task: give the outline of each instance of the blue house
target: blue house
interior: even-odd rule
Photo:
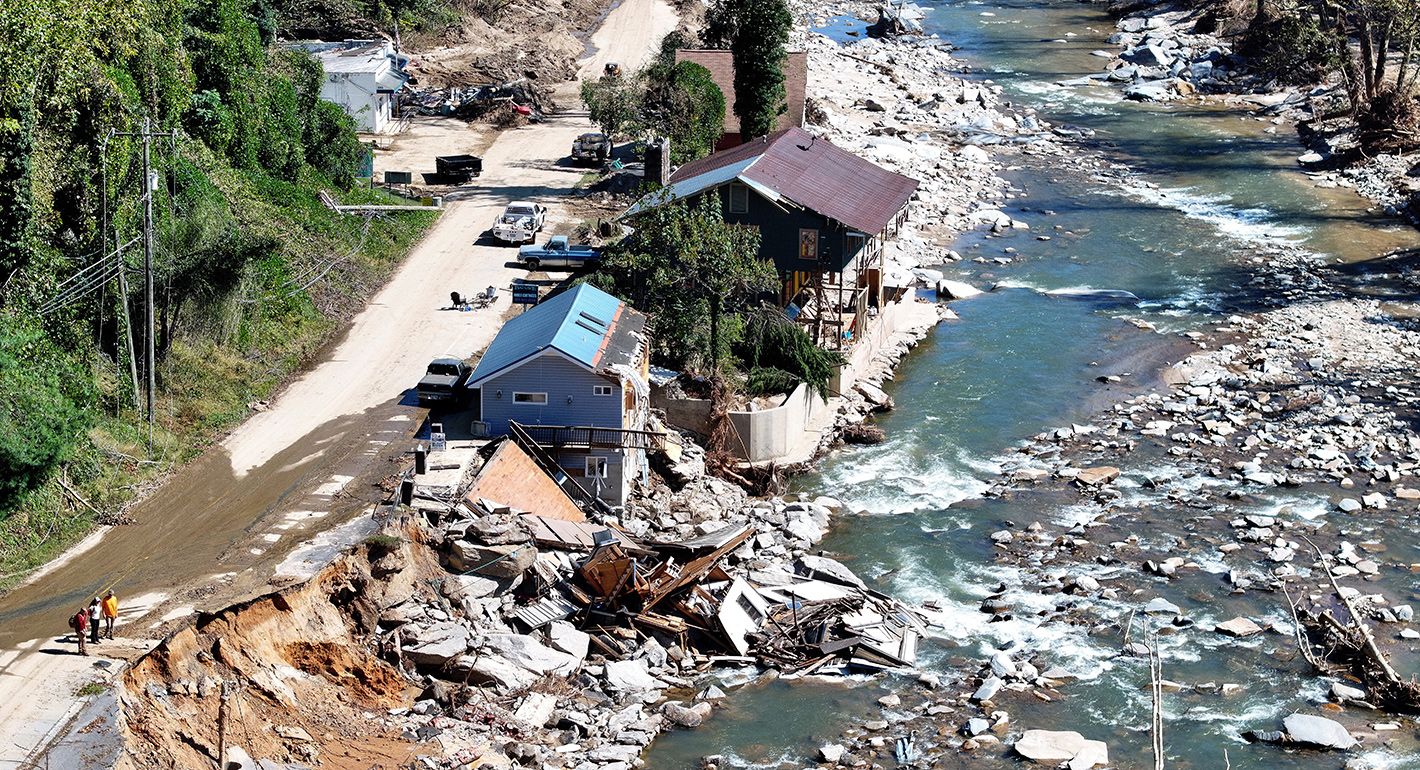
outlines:
[[[626,499],[632,480],[646,471],[645,451],[664,438],[648,431],[649,390],[648,383],[649,352],[643,315],[615,297],[584,283],[544,301],[509,321],[494,339],[468,380],[467,388],[475,389],[481,423],[491,437],[519,431],[549,451],[567,473],[608,504],[619,505]]]

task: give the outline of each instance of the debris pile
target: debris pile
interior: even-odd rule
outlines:
[[[499,108],[529,109],[535,111],[545,111],[553,108],[550,94],[527,79],[521,79],[502,83],[487,84],[465,87],[422,88],[409,91],[405,97],[406,108],[422,115],[454,116],[468,120],[483,118]]]
[[[739,663],[754,660],[781,670],[841,671],[851,667],[873,670],[912,666],[923,625],[919,615],[889,598],[868,590],[853,572],[835,560],[806,551],[824,534],[831,511],[821,503],[757,501],[728,518],[723,502],[748,500],[728,483],[702,476],[678,493],[664,492],[656,517],[608,517],[593,506],[554,505],[556,494],[540,494],[538,514],[487,499],[481,493],[499,486],[488,475],[506,472],[502,464],[490,462],[465,502],[444,512],[430,511],[430,527],[460,595],[477,594],[466,616],[532,633],[556,621],[572,621],[594,652],[613,660],[634,658],[648,638],[681,652],[675,657],[698,664],[729,656]],[[505,442],[500,454],[522,449],[517,443]]]

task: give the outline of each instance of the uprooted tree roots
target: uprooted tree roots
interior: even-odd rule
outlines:
[[[1334,591],[1330,596],[1317,597],[1303,604],[1294,603],[1288,593],[1293,615],[1300,627],[1297,640],[1301,652],[1314,667],[1325,673],[1335,673],[1335,668],[1348,671],[1365,684],[1372,705],[1392,711],[1420,713],[1420,684],[1413,676],[1407,681],[1396,671],[1379,645],[1364,617],[1365,612],[1338,583],[1325,555],[1316,549]]]

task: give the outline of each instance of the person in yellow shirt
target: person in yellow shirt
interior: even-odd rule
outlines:
[[[102,616],[105,626],[105,633],[108,639],[113,640],[113,627],[118,614],[118,602],[112,590],[105,593],[101,603],[101,608]]]

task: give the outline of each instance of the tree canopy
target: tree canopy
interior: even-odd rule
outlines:
[[[787,102],[784,70],[792,18],[786,0],[739,0],[735,34],[730,46],[734,67],[735,102],[732,108],[739,121],[742,138],[746,140],[767,135],[774,130],[779,116],[787,111]]]
[[[726,108],[724,95],[708,70],[698,64],[686,61],[675,62],[674,51],[683,41],[678,33],[672,33],[662,42],[660,55],[641,71],[621,76],[605,76],[582,83],[581,93],[592,120],[610,137],[649,138],[663,135],[671,140],[672,162],[680,164],[709,154],[722,133]]]
[[[741,336],[745,317],[778,282],[772,266],[758,257],[759,233],[753,228],[725,223],[717,197],[704,196],[694,204],[679,201],[666,203],[637,217],[634,234],[609,249],[598,277],[600,282],[630,300],[633,305],[652,315],[654,345],[657,359],[670,366],[718,372]]]

